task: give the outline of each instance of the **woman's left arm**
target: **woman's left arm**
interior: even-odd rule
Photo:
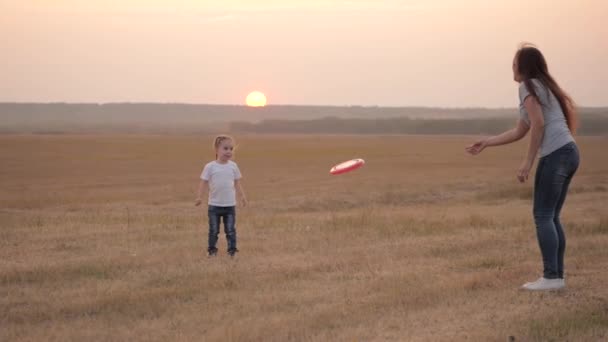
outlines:
[[[530,128],[531,136],[528,150],[526,158],[523,162],[517,173],[517,177],[520,182],[525,182],[528,178],[531,169],[538,152],[544,133],[544,118],[541,105],[534,96],[528,96],[523,103],[528,115],[530,122]]]

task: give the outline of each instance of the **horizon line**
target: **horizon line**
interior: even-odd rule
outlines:
[[[504,106],[439,106],[417,105],[360,105],[354,104],[346,105],[316,104],[268,104],[263,107],[251,107],[244,104],[208,103],[180,102],[132,102],[128,101],[106,102],[76,102],[54,101],[43,102],[9,101],[0,101],[0,105],[8,104],[29,105],[56,105],[60,104],[67,105],[96,105],[100,106],[107,105],[175,105],[198,106],[235,107],[250,108],[254,110],[262,110],[268,107],[317,107],[340,108],[366,108],[389,109],[411,108],[428,109],[459,110],[481,109],[494,110],[507,110],[516,109],[517,106],[508,107]],[[608,104],[604,105],[592,106],[580,105],[576,107],[580,108],[597,109],[608,108]]]

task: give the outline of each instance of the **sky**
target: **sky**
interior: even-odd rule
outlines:
[[[461,107],[515,107],[517,103],[517,85],[512,79],[511,63],[520,42],[533,42],[545,53],[551,73],[580,106],[608,106],[608,0],[403,0],[320,1],[316,0],[115,0],[0,0],[0,102],[163,102],[226,104],[243,104],[248,93],[256,89],[265,93],[269,104]]]

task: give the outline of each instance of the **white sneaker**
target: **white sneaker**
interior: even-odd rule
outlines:
[[[526,286],[537,282],[541,280],[542,277],[537,280],[533,282],[528,282],[523,285],[524,286]],[[565,287],[565,278],[558,278],[558,280],[560,280],[564,285]],[[549,280],[548,278],[547,280]],[[555,278],[554,280],[556,280]]]
[[[565,280],[560,278],[556,279],[549,279],[542,277],[537,280],[538,281],[526,283],[522,286],[522,289],[527,290],[534,291],[553,290],[557,290],[561,289],[565,287]]]

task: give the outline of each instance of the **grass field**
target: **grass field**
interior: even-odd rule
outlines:
[[[568,243],[566,262],[568,290],[554,293],[529,293],[518,290],[521,284],[540,276],[540,258],[531,215],[531,182],[521,186],[514,177],[525,150],[525,142],[487,150],[476,158],[465,155],[464,146],[475,138],[438,136],[237,136],[237,159],[251,206],[237,210],[237,226],[240,254],[234,261],[225,255],[225,238],[220,238],[220,257],[206,259],[206,211],[192,206],[201,168],[213,155],[210,137],[189,136],[113,135],[82,136],[4,135],[0,139],[0,341],[99,341],[122,340],[171,341],[473,341],[540,340],[600,341],[608,338],[608,138],[579,138],[582,162],[563,213]],[[356,157],[364,158],[367,164],[361,169],[338,177],[327,173],[334,163]]]

